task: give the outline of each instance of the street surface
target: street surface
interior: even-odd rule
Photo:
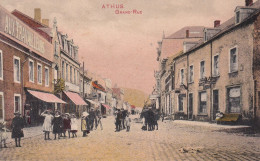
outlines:
[[[29,160],[36,161],[41,160],[56,161],[81,161],[85,160],[90,161],[94,160],[119,161],[144,161],[163,160],[167,161],[172,160],[185,160],[189,161],[196,160],[239,160],[243,161],[248,160],[260,160],[260,140],[259,136],[247,136],[241,133],[231,133],[221,132],[215,126],[211,127],[194,126],[187,124],[174,123],[174,121],[167,121],[163,122],[159,121],[159,131],[141,131],[141,124],[132,122],[130,132],[123,131],[119,132],[115,132],[114,119],[112,116],[103,119],[103,131],[99,128],[93,131],[86,137],[82,137],[82,132],[77,132],[78,138],[62,138],[59,140],[55,140],[45,141],[43,134],[35,136],[31,138],[23,139],[21,148],[15,148],[14,143],[8,144],[8,148],[0,150],[0,160],[12,160],[16,161]],[[54,138],[52,134],[50,138]]]

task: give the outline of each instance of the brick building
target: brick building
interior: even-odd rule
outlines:
[[[41,121],[39,114],[44,110],[48,108],[54,108],[55,103],[65,103],[50,93],[53,91],[52,74],[52,51],[52,46],[50,42],[43,38],[36,32],[29,27],[2,7],[0,5],[0,119],[7,121],[9,125],[14,112],[18,111],[25,117],[28,123],[37,123]],[[43,95],[47,98],[42,98],[41,95]]]
[[[57,22],[55,18],[54,19],[52,27],[53,28],[49,27],[49,19],[41,19],[41,9],[37,7],[34,11],[34,19],[17,10],[15,10],[11,13],[29,26],[40,35],[52,44],[52,49],[51,53],[53,73],[54,93],[61,98],[67,103],[60,106],[58,104],[57,109],[62,112],[75,113],[80,114],[84,110],[84,106],[88,105],[80,96],[80,84],[79,80],[80,74],[80,64],[78,60],[78,46],[74,44],[73,39],[69,39],[67,34],[63,34],[62,32],[58,30]]]

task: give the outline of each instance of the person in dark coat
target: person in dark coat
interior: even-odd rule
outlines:
[[[96,118],[95,112],[93,108],[92,108],[90,112],[89,113],[89,122],[90,130],[93,130],[94,124],[94,122]]]
[[[16,147],[21,147],[20,141],[22,136],[23,138],[24,136],[23,130],[24,126],[24,121],[22,117],[21,119],[21,114],[19,112],[15,112],[14,114],[15,116],[12,121],[11,127],[12,129],[12,138],[14,138],[15,139]]]
[[[122,117],[122,113],[119,109],[116,114],[116,132],[117,132],[121,130],[121,123]]]
[[[151,108],[150,107],[147,113],[147,117],[148,127],[148,131],[152,131],[153,130],[152,125],[153,127],[154,114]]]
[[[56,111],[54,118],[52,122],[53,126],[53,133],[55,136],[54,141],[56,138],[57,133],[58,135],[58,139],[60,139],[60,135],[63,129],[62,130],[63,124],[63,120],[61,116],[60,115],[59,111]]]
[[[70,139],[71,122],[71,121],[69,113],[66,113],[64,118],[63,119],[63,127],[64,137],[66,137],[66,131],[68,131],[68,135]]]

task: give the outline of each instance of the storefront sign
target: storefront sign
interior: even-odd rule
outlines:
[[[21,41],[27,45],[42,53],[46,52],[45,51],[44,46],[44,41],[39,38],[41,37],[35,34],[31,31],[29,30],[15,19],[8,15],[5,15],[4,32]]]
[[[23,46],[32,50],[36,53],[40,55],[49,60],[52,60],[53,47],[51,43],[49,42],[43,37],[42,36],[16,17],[10,13],[4,8],[0,5],[0,32],[4,34],[11,39],[15,41]]]

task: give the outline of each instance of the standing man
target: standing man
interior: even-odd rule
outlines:
[[[95,112],[93,108],[91,108],[91,111],[89,113],[89,120],[90,126],[90,130],[93,130],[95,118],[96,116],[95,117]]]
[[[15,139],[16,147],[21,147],[20,141],[22,136],[23,138],[24,136],[23,130],[24,126],[24,121],[21,117],[21,114],[19,112],[15,112],[14,115],[15,117],[13,118],[11,126],[12,130],[12,138],[14,138]]]

